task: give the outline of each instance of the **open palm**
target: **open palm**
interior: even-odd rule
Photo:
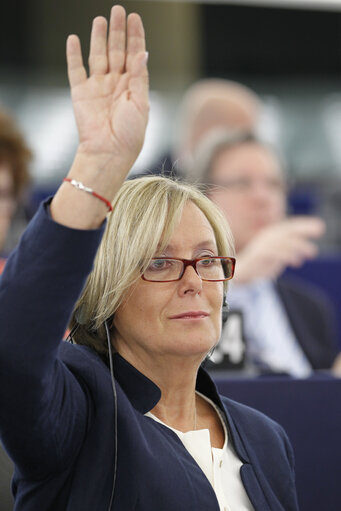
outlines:
[[[120,6],[113,6],[107,35],[107,21],[101,17],[94,18],[91,35],[89,61],[89,77],[84,68],[79,38],[74,35],[69,36],[67,43],[67,54],[68,72],[74,111],[79,134],[79,151],[91,155],[113,155],[127,160],[127,165],[132,164],[142,147],[148,116],[148,75],[146,66],[145,37],[141,19],[136,13],[126,17],[124,8]]]

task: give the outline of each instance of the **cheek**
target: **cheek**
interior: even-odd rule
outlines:
[[[156,326],[162,318],[163,310],[164,309],[167,296],[164,290],[160,289],[155,285],[149,283],[145,285],[144,282],[135,287],[119,309],[116,314],[116,320],[123,326],[129,325],[129,329],[134,330],[146,331],[151,328],[152,325]]]
[[[223,283],[219,282],[215,283],[207,283],[207,285],[212,287],[207,289],[207,292],[212,309],[212,310],[216,316],[216,314],[220,315],[221,313],[221,308],[223,303],[224,291]],[[213,288],[214,285],[214,290]]]
[[[281,220],[286,216],[287,210],[287,202],[285,197],[282,196],[276,201],[277,205],[277,215],[279,220]]]

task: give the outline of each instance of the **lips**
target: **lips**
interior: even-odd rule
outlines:
[[[209,314],[207,312],[203,311],[188,311],[177,315],[171,316],[170,315],[169,319],[199,319],[204,318],[209,316]]]

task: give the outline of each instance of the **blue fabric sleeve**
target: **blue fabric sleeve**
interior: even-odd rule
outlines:
[[[68,228],[53,221],[49,216],[46,205],[42,204],[21,238],[19,245],[10,256],[0,280],[0,435],[6,449],[22,474],[39,477],[45,474],[57,471],[76,455],[85,434],[89,409],[89,399],[83,385],[58,358],[58,349],[68,323],[74,305],[92,268],[93,261],[104,230],[104,225],[96,230],[80,230]]]

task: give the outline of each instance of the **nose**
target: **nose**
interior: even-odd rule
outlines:
[[[185,269],[182,277],[179,281],[179,288],[180,294],[189,294],[187,293],[195,294],[199,293],[202,289],[202,280],[193,265],[188,265]]]
[[[250,187],[250,193],[254,200],[258,202],[266,204],[271,203],[276,199],[277,201],[277,197],[273,190],[272,190],[268,184],[262,181],[258,181],[253,183],[252,187]]]

